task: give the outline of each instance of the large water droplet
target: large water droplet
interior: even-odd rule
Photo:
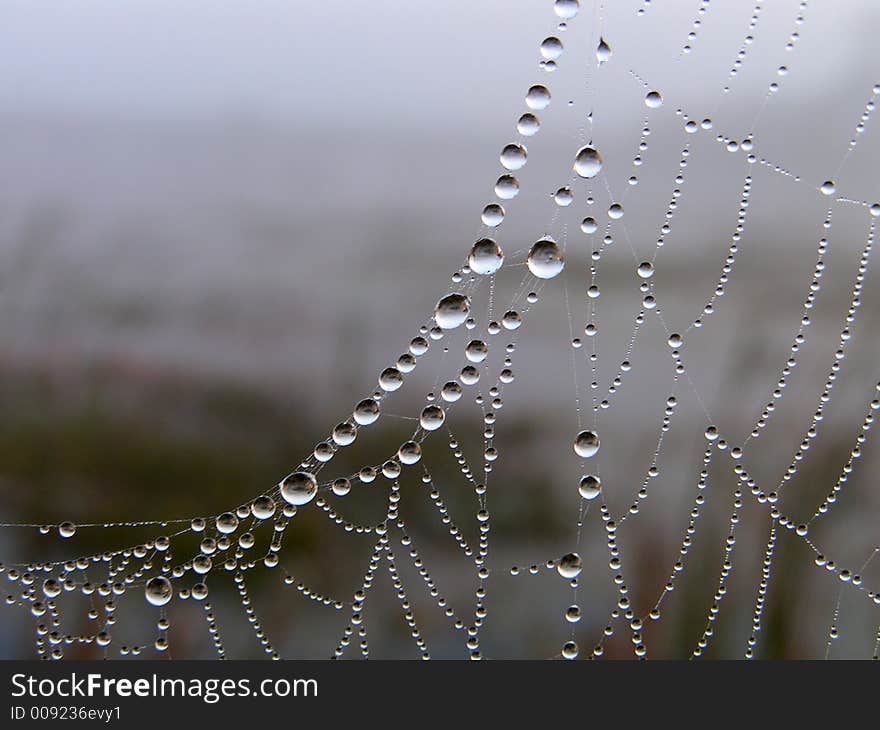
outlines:
[[[356,427],[352,424],[348,422],[341,422],[334,427],[332,434],[332,440],[336,445],[344,447],[350,445],[355,441],[357,433]]]
[[[519,192],[519,182],[513,175],[502,175],[497,179],[495,186],[495,193],[498,198],[506,200],[514,198]]]
[[[583,178],[592,178],[599,174],[603,165],[603,161],[601,156],[595,148],[591,146],[585,146],[578,150],[574,163],[574,170],[577,175]]]
[[[491,275],[498,271],[502,266],[504,259],[504,255],[502,249],[494,240],[488,238],[484,238],[477,241],[472,248],[468,260],[468,265],[474,273],[482,275]]]
[[[559,38],[551,36],[544,39],[541,44],[540,51],[544,59],[551,60],[556,60],[563,54],[563,45]]]
[[[421,458],[422,451],[420,445],[416,442],[411,440],[402,444],[398,451],[398,458],[403,465],[412,465],[418,462]]]
[[[501,164],[508,170],[516,170],[520,169],[526,164],[527,158],[527,151],[525,147],[518,144],[512,143],[505,146],[502,151],[500,157]]]
[[[396,368],[390,367],[385,369],[380,373],[378,381],[381,389],[387,392],[392,392],[398,390],[403,384],[403,374]]]
[[[637,273],[640,278],[645,279],[651,278],[654,274],[654,268],[652,263],[646,261],[640,263],[637,268]]]
[[[825,195],[829,196],[834,194],[836,190],[836,186],[835,182],[831,180],[826,180],[820,187],[820,191]]]
[[[579,0],[555,0],[554,5],[554,11],[558,17],[564,20],[568,20],[574,18],[577,14],[579,10]]]
[[[237,516],[230,512],[225,512],[216,517],[215,524],[217,531],[222,534],[230,534],[237,529],[239,522]]]
[[[266,495],[263,495],[255,499],[251,507],[251,510],[254,517],[260,520],[265,520],[270,518],[274,515],[276,508],[275,502],[272,498]]]
[[[557,564],[557,570],[560,576],[567,579],[571,579],[575,578],[581,573],[583,565],[580,556],[576,553],[570,553],[561,557]]]
[[[581,480],[578,489],[580,496],[585,499],[590,500],[594,499],[600,494],[601,488],[601,483],[599,477],[592,475],[586,475]]]
[[[483,340],[473,340],[465,347],[465,355],[467,360],[473,363],[479,363],[484,361],[488,354],[488,346]]]
[[[173,595],[173,589],[169,580],[162,576],[156,576],[147,581],[145,585],[145,596],[146,600],[150,605],[158,607],[166,605],[171,599]]]
[[[355,407],[353,414],[353,418],[357,424],[365,426],[372,424],[379,418],[380,412],[380,407],[377,401],[371,398],[367,398],[360,401]]]
[[[552,238],[544,238],[535,243],[528,254],[527,263],[530,272],[535,276],[542,279],[550,279],[558,275],[564,269],[564,261],[562,253],[557,243]]]
[[[505,215],[504,209],[501,205],[494,203],[485,206],[482,212],[481,217],[483,224],[489,227],[496,227],[502,223]]]
[[[645,105],[650,108],[658,108],[662,106],[663,100],[661,94],[657,91],[649,91],[645,98]]]
[[[295,472],[285,477],[279,485],[281,494],[285,501],[294,506],[300,506],[308,503],[316,496],[318,489],[317,479],[309,472]]]
[[[600,441],[598,435],[592,431],[582,431],[577,436],[573,445],[575,453],[582,458],[589,458],[593,456],[598,452],[600,445]]]
[[[540,130],[540,121],[538,117],[530,113],[524,113],[519,119],[517,123],[517,130],[519,134],[528,137],[534,136]]]
[[[537,111],[545,109],[549,106],[551,99],[551,95],[549,89],[545,86],[538,84],[529,88],[526,97],[526,105],[531,109]]]
[[[422,410],[419,421],[422,428],[427,431],[434,431],[440,428],[443,424],[445,420],[445,413],[441,407],[434,405],[429,405]]]
[[[453,329],[458,327],[465,322],[468,316],[470,308],[470,303],[467,297],[459,293],[452,293],[439,300],[436,306],[434,315],[436,323],[441,329]]]

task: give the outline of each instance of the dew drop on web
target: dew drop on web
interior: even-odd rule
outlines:
[[[578,150],[574,163],[574,170],[577,175],[583,178],[589,179],[595,177],[602,170],[603,162],[601,155],[593,146],[584,146]]]
[[[439,300],[435,308],[434,318],[437,325],[442,329],[454,329],[463,324],[468,317],[470,309],[470,303],[468,299],[465,295],[458,293],[452,293]]]
[[[551,279],[561,273],[564,267],[564,261],[562,253],[557,243],[552,239],[548,237],[538,241],[532,246],[527,259],[527,266],[533,275],[541,279]]]

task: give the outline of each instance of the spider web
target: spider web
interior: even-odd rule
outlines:
[[[501,144],[493,198],[485,202],[473,243],[428,315],[357,403],[294,470],[277,484],[217,514],[156,521],[36,524],[4,523],[4,529],[36,529],[52,541],[38,561],[6,563],[9,609],[32,615],[37,656],[62,659],[72,647],[98,657],[176,655],[175,635],[191,634],[199,621],[217,657],[260,650],[272,658],[300,656],[321,642],[325,656],[592,657],[775,656],[783,650],[767,643],[768,605],[785,605],[798,582],[823,599],[785,614],[805,638],[793,652],[809,656],[878,656],[880,584],[870,479],[860,467],[880,403],[868,278],[880,205],[849,188],[848,171],[876,153],[867,130],[880,88],[864,69],[851,81],[861,107],[847,108],[849,137],[812,139],[800,150],[800,127],[832,115],[818,103],[795,119],[779,114],[776,101],[797,71],[815,2],[769,4],[639,1],[612,4],[558,0],[548,3],[547,28],[536,30],[539,66],[512,136]],[[724,66],[700,61],[700,49],[712,44],[712,22],[737,24],[743,31]],[[505,432],[505,414],[551,392],[552,418],[535,415]],[[665,12],[689,18],[681,38],[655,38],[651,16]],[[272,634],[271,618],[296,609],[301,640]],[[95,531],[107,548],[83,556],[75,549],[78,537]],[[565,160],[541,141],[568,139]],[[399,612],[406,642],[387,627]],[[312,555],[308,535],[331,534]],[[763,31],[770,13],[786,34]],[[531,190],[536,196],[520,218],[515,211]],[[622,108],[628,122],[620,129],[610,107]],[[389,438],[401,447],[381,454]],[[535,555],[534,543],[554,551]]]

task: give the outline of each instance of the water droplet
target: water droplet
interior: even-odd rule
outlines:
[[[350,445],[355,441],[357,433],[356,427],[352,424],[348,422],[341,422],[334,427],[332,434],[332,440],[336,445],[344,447]]]
[[[602,168],[603,164],[602,158],[598,151],[593,147],[589,146],[584,146],[578,150],[574,163],[573,169],[578,176],[589,179],[598,175]]]
[[[519,182],[513,175],[501,175],[496,182],[494,190],[497,197],[504,200],[514,199],[519,194]]]
[[[496,227],[502,223],[505,215],[504,208],[498,204],[493,203],[485,206],[481,214],[481,219],[484,224],[489,227]]]
[[[668,342],[669,347],[676,349],[680,349],[683,345],[683,339],[680,334],[674,333],[669,335]]]
[[[614,203],[609,207],[608,212],[609,218],[614,219],[621,219],[624,215],[624,209],[622,205],[617,203]]]
[[[60,537],[65,538],[70,538],[76,533],[77,527],[74,523],[69,521],[65,521],[58,525],[58,533]]]
[[[387,392],[392,392],[398,390],[403,384],[403,374],[396,368],[390,367],[385,369],[380,373],[378,381],[381,389]]]
[[[549,106],[551,99],[551,95],[549,90],[546,86],[538,84],[529,88],[526,97],[526,104],[531,110],[538,111],[545,109]]]
[[[591,217],[588,217],[582,220],[581,229],[584,233],[589,234],[595,233],[598,229],[598,225],[595,219]]]
[[[639,264],[637,268],[637,273],[639,277],[643,279],[647,279],[651,278],[654,274],[654,268],[652,263],[646,261]]]
[[[281,494],[285,501],[292,505],[297,506],[305,505],[316,496],[318,489],[317,479],[310,473],[301,471],[292,473],[286,477],[282,481],[279,485]]]
[[[266,495],[263,495],[255,499],[251,507],[251,510],[254,517],[260,520],[265,520],[270,518],[274,515],[276,508],[275,502],[272,498]]]
[[[502,324],[506,330],[514,330],[520,327],[522,323],[522,317],[517,311],[509,310],[502,316]]]
[[[468,265],[474,273],[481,275],[490,275],[496,273],[502,266],[504,259],[504,255],[502,250],[495,240],[484,238],[476,241],[471,250],[468,260]]]
[[[484,361],[488,354],[488,346],[481,340],[473,340],[466,346],[465,355],[468,361],[475,363],[479,363]]]
[[[445,402],[457,402],[461,397],[462,393],[462,389],[460,384],[454,381],[449,381],[444,384],[441,390],[441,396]]]
[[[566,609],[565,616],[566,620],[570,623],[576,623],[580,621],[581,615],[581,611],[578,605],[571,605]]]
[[[600,494],[601,488],[601,483],[599,477],[591,475],[586,475],[581,480],[578,489],[580,496],[587,500],[593,500]]]
[[[418,462],[421,458],[422,451],[420,445],[416,442],[411,440],[402,444],[398,451],[398,458],[403,465],[412,465]]]
[[[576,659],[579,653],[579,648],[576,642],[573,641],[569,641],[564,644],[562,651],[562,657],[567,660],[572,660]]]
[[[836,186],[834,181],[829,180],[822,183],[820,190],[824,195],[829,196],[834,194],[836,190]]]
[[[48,579],[44,580],[42,588],[43,589],[43,593],[46,597],[51,599],[56,597],[61,594],[62,587],[60,582],[52,577]]]
[[[331,484],[331,489],[335,496],[346,496],[351,490],[351,483],[349,479],[342,477],[343,478],[338,478]]]
[[[173,595],[173,589],[169,580],[162,576],[156,576],[147,581],[145,585],[145,596],[146,600],[150,605],[158,607],[166,605],[171,599]]]
[[[596,50],[596,56],[598,63],[600,66],[607,62],[611,58],[612,52],[611,47],[602,36],[600,40]]]
[[[540,51],[544,59],[549,60],[556,60],[563,54],[563,45],[559,38],[551,36],[544,39],[541,44]]]
[[[573,201],[573,194],[570,188],[566,186],[559,189],[554,195],[554,202],[561,207],[568,207]]]
[[[719,432],[716,426],[711,425],[706,428],[704,436],[709,442],[716,441],[719,437]]]
[[[598,435],[592,431],[582,431],[577,436],[573,445],[575,453],[582,458],[589,458],[593,456],[598,452],[600,445],[600,441]]]
[[[527,151],[525,147],[516,143],[512,143],[505,146],[501,153],[500,159],[502,166],[511,171],[520,169],[526,164],[527,158]]]
[[[379,418],[380,412],[380,407],[378,402],[370,397],[362,400],[356,405],[352,415],[356,423],[363,426],[371,425]]]
[[[554,11],[558,17],[564,20],[569,20],[575,17],[579,10],[579,0],[555,0],[554,5]]]
[[[452,293],[439,300],[435,309],[435,320],[438,326],[443,329],[453,329],[458,327],[466,321],[470,310],[470,303],[467,297],[459,293]]]
[[[419,419],[419,422],[422,428],[427,431],[434,431],[440,428],[443,424],[445,420],[445,413],[441,407],[434,405],[429,405],[423,409]]]
[[[540,129],[540,120],[534,114],[528,113],[524,113],[519,119],[517,123],[517,130],[519,134],[528,137],[534,136]]]
[[[552,238],[543,238],[535,243],[528,254],[527,263],[530,272],[535,276],[542,279],[550,279],[561,273],[564,267],[564,261],[562,253],[557,243]]]
[[[230,534],[237,529],[239,522],[238,517],[230,512],[225,512],[216,517],[215,524],[217,531],[222,534]]]
[[[650,108],[658,108],[662,106],[663,100],[661,94],[657,91],[650,91],[645,98],[645,105]]]
[[[571,579],[575,578],[581,573],[583,565],[580,556],[576,553],[569,553],[561,557],[557,564],[557,571],[562,578]]]

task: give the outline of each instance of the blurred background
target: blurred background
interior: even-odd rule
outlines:
[[[555,656],[571,630],[562,617],[571,593],[555,573],[510,577],[510,565],[541,564],[573,549],[581,462],[570,450],[576,422],[569,325],[583,332],[590,242],[577,225],[586,214],[607,223],[607,205],[623,201],[627,235],[638,258],[651,258],[674,187],[683,145],[690,144],[686,180],[652,279],[669,328],[685,330],[714,290],[734,228],[745,174],[754,176],[746,228],[727,291],[706,325],[686,337],[684,362],[713,419],[731,441],[748,436],[786,363],[823,235],[830,246],[808,337],[771,426],[748,448],[744,464],[768,492],[775,489],[807,429],[832,364],[870,220],[866,207],[821,196],[816,187],[834,178],[838,195],[869,203],[880,199],[877,131],[870,121],[842,168],[845,151],[880,73],[873,42],[880,10],[871,0],[810,4],[800,24],[794,0],[767,4],[751,32],[752,3],[687,1],[590,3],[560,32],[550,0],[320,3],[291,0],[8,2],[0,22],[0,403],[0,521],[41,523],[157,520],[215,514],[265,491],[299,463],[407,348],[483,228],[478,213],[492,200],[501,146],[518,138],[514,125],[530,84],[546,83],[553,93],[504,223],[495,233],[513,265],[496,283],[495,312],[504,312],[522,277],[523,251],[545,232],[567,241],[567,272],[548,284],[517,337],[516,382],[506,389],[490,491],[493,572],[480,651],[489,658]],[[809,547],[789,533],[780,536],[758,657],[822,657],[839,596],[841,630],[831,656],[871,657],[880,616],[867,599],[815,565]],[[620,529],[624,571],[637,614],[653,607],[676,559],[695,493],[708,419],[686,382],[641,514]],[[847,461],[879,375],[880,300],[869,268],[851,341],[819,432],[781,503],[797,522],[809,519]],[[614,515],[626,511],[651,464],[673,375],[665,333],[650,316],[632,354],[633,372],[602,421],[602,480]],[[687,568],[646,637],[650,657],[687,657],[702,633],[720,568],[735,482],[727,466],[714,469]],[[345,533],[317,510],[302,510],[287,530],[283,569],[323,594],[349,601],[369,560],[370,538]],[[316,605],[282,583],[280,569],[248,578],[255,609],[274,644],[286,657],[328,657],[342,633],[348,614]],[[812,542],[840,565],[857,570],[878,544],[878,450],[868,443],[834,511],[811,528]],[[433,348],[393,400],[360,449],[328,466],[331,478],[384,459],[407,437],[427,391],[456,375],[461,357],[436,353],[446,344],[454,354],[474,335],[459,331]],[[765,507],[746,495],[729,586],[708,655],[739,658],[745,649],[770,521]],[[403,515],[436,584],[467,622],[477,582],[416,477],[404,486]],[[602,395],[625,353],[641,297],[622,227],[601,264],[598,351]],[[597,507],[592,508],[579,551],[584,560],[577,641],[587,657],[617,599]],[[0,529],[0,559],[5,563],[63,558],[135,544],[156,531],[82,529],[68,542],[24,528]],[[374,657],[417,657],[387,574],[381,575],[366,608]],[[435,657],[465,657],[465,633],[453,631],[399,545],[398,560],[419,625]],[[476,501],[441,433],[425,444],[425,458],[451,514],[474,545]],[[228,576],[212,577],[212,597],[230,657],[261,656]],[[574,205],[557,212],[549,195],[570,181],[573,152],[591,138],[603,154],[608,186],[573,183]],[[191,603],[171,607],[173,656],[212,656],[201,611]],[[113,645],[151,645],[154,617],[140,596],[122,596]],[[15,606],[0,621],[0,656],[34,656],[33,616]],[[337,505],[355,523],[382,519],[386,487],[377,483]],[[479,411],[471,402],[449,424],[477,469],[483,452]],[[553,74],[539,69],[539,42],[555,33],[567,49]],[[751,132],[761,165],[715,141],[718,134],[740,141]],[[629,630],[619,621],[605,656],[633,656]],[[87,633],[89,620],[73,595],[63,631]],[[696,120],[711,116],[714,129],[686,136],[678,109]],[[602,34],[614,53],[597,74],[594,48]],[[665,97],[661,109],[646,109],[641,79]],[[880,587],[879,559],[862,572],[867,591]],[[650,130],[642,168],[632,168],[647,116]],[[581,396],[588,398],[589,370],[579,354]],[[727,76],[742,47],[749,49],[736,78]],[[478,325],[486,328],[485,300],[475,300]],[[500,365],[506,332],[491,345]],[[67,649],[69,657],[95,654],[87,647]]]

